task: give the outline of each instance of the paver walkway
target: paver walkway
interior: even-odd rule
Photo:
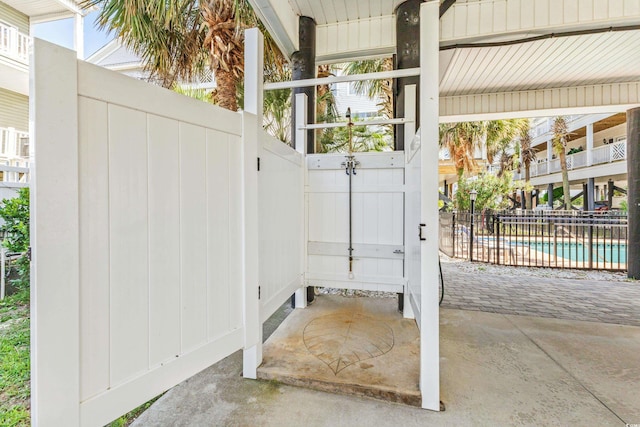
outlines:
[[[598,280],[539,277],[525,269],[518,269],[518,274],[495,274],[496,266],[475,266],[476,272],[468,272],[463,262],[443,262],[442,267],[445,286],[445,296],[441,307],[497,313],[546,317],[562,319],[591,321],[636,326],[640,326],[640,282],[629,282]]]

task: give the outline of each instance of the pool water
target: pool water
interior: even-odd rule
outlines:
[[[593,243],[593,262],[601,262],[626,264],[627,248],[627,244]],[[556,256],[578,262],[588,261],[589,257],[588,247],[579,242],[558,242]],[[528,242],[531,249],[543,252],[547,254],[554,254],[555,242]]]

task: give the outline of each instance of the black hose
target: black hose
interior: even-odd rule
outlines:
[[[441,294],[439,302],[439,305],[441,305],[444,298],[444,283],[443,276],[440,259],[439,260],[439,270],[440,274],[439,274],[441,286]]]
[[[549,39],[585,35],[597,34],[611,32],[634,31],[640,29],[640,25],[627,25],[625,26],[613,26],[594,29],[578,30],[546,34],[505,41],[493,42],[479,42],[465,43],[441,46],[439,50],[441,51],[455,49],[494,47],[500,47],[532,42]]]

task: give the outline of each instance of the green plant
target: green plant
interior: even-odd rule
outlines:
[[[490,174],[485,174],[481,175],[476,179],[468,179],[462,178],[458,184],[458,189],[455,195],[455,204],[457,209],[462,210],[470,210],[470,199],[469,195],[472,190],[475,190],[477,194],[475,205],[475,210],[480,211],[484,209],[502,209],[508,207],[510,203],[508,197],[518,188],[528,188],[524,183],[520,181],[514,183],[511,172],[507,172],[500,177]]]
[[[628,203],[626,199],[621,201],[620,202],[620,210],[623,212],[628,212]]]
[[[30,338],[29,305],[29,289],[23,289],[17,293],[8,297],[0,302],[0,426],[29,426],[30,416],[29,410],[30,388],[30,363],[29,344]]]
[[[5,199],[0,203],[0,218],[4,219],[4,224],[0,227],[0,231],[6,234],[2,245],[12,252],[22,253],[22,256],[16,262],[18,273],[18,278],[11,283],[17,287],[24,289],[29,287],[29,282],[30,262],[28,254],[30,241],[29,222],[30,217],[29,196],[29,188],[23,188],[19,190],[17,198]]]

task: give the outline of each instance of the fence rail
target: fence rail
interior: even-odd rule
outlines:
[[[472,214],[468,212],[448,213],[440,213],[440,250],[449,256],[502,265],[525,266],[622,271],[627,270],[627,213],[613,211],[603,212],[561,211],[526,211],[500,212],[485,211]]]

